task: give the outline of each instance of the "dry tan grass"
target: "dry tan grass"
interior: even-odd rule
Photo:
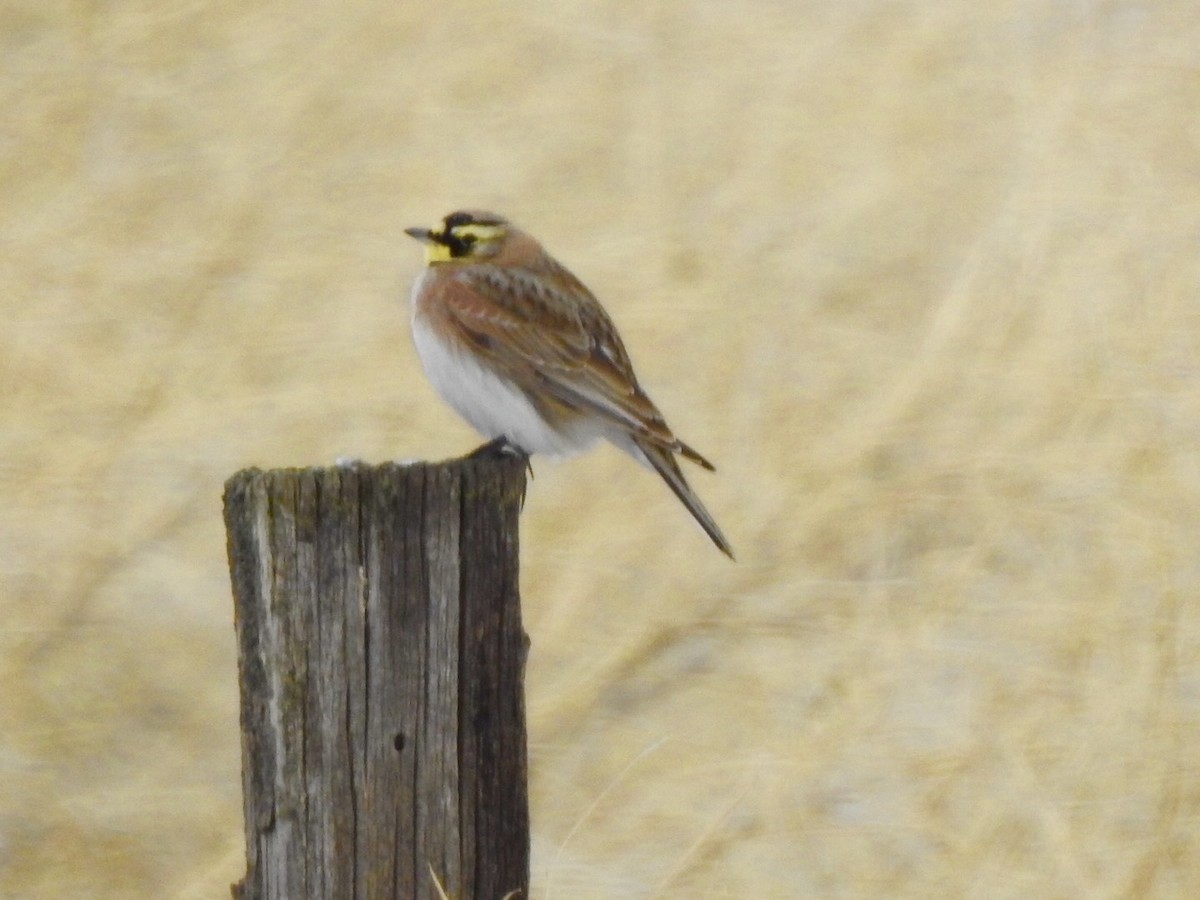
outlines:
[[[1200,895],[1200,296],[1200,23],[1191,3],[860,3],[558,2],[328,5],[124,2],[64,5],[15,0],[0,10],[0,241],[0,387],[0,593],[0,893],[13,897],[219,897],[242,870],[235,665],[219,503],[221,481],[240,466],[455,455],[474,439],[435,399],[415,365],[400,300],[420,258],[400,232],[463,204],[494,206],[530,227],[597,290],[618,320],[644,379],[679,431],[720,465],[696,482],[740,552],[733,566],[710,547],[661,485],[612,451],[538,469],[523,523],[537,897],[1184,897]]]

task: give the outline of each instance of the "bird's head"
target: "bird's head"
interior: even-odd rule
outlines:
[[[406,233],[426,245],[427,262],[431,264],[452,261],[471,261],[486,260],[499,254],[509,236],[515,230],[502,216],[479,210],[465,210],[454,212],[446,216],[440,225],[434,229],[412,228],[405,229]]]

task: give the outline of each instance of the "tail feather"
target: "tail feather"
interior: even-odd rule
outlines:
[[[643,458],[656,470],[718,548],[731,559],[735,559],[731,546],[721,530],[698,497],[688,484],[673,454],[670,449],[632,437],[632,442]],[[713,468],[697,453],[689,448],[685,456],[699,462],[707,468]]]
[[[692,448],[679,440],[679,451],[681,455],[709,471],[715,471],[713,464]]]

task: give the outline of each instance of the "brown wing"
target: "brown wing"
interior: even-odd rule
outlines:
[[[675,438],[652,401],[640,388],[627,353],[611,320],[588,289],[561,265],[550,261],[538,269],[476,265],[457,270],[443,283],[438,305],[448,324],[496,370],[534,397],[547,392],[572,408],[596,414],[645,441],[679,452],[710,469],[712,464]]]

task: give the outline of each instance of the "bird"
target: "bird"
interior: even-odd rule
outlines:
[[[579,453],[603,438],[659,474],[716,546],[733,560],[731,544],[687,481],[677,461],[677,455],[712,472],[714,465],[675,435],[639,383],[616,327],[594,294],[532,236],[496,213],[466,208],[446,215],[434,228],[407,227],[405,233],[426,245],[426,266],[414,282],[410,298],[412,335],[423,369],[440,396],[488,441],[474,453],[513,452],[527,460],[534,454],[562,457]]]

